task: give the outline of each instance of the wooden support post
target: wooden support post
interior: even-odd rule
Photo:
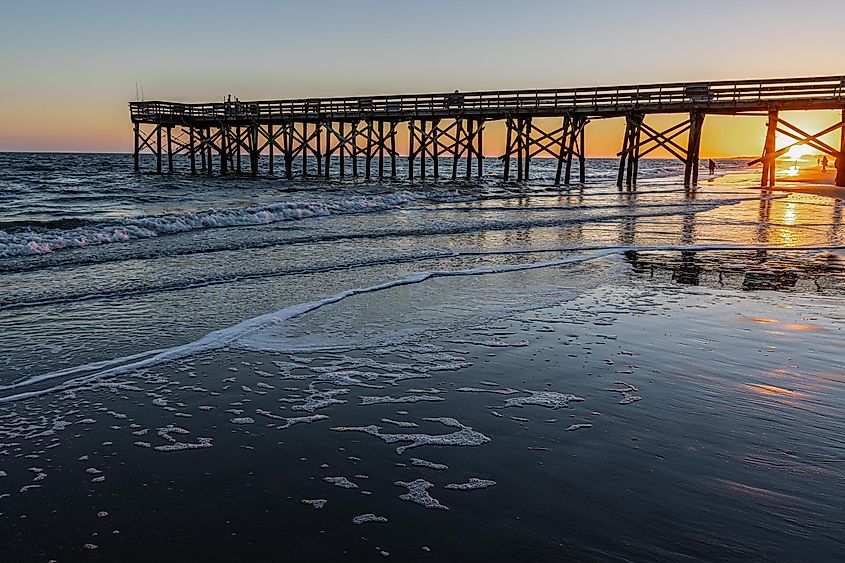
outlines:
[[[617,178],[617,187],[621,190],[623,186],[629,147],[631,136],[631,128],[630,117],[626,115],[626,127],[623,139],[623,145],[621,153]]]
[[[629,190],[635,188],[637,182],[640,150],[641,130],[641,126],[643,119],[643,115],[637,114],[632,117],[633,120],[632,125],[631,150],[628,161],[628,175],[626,185]]]
[[[578,122],[574,121],[569,124],[571,131],[565,131],[561,142],[567,142],[566,166],[565,173],[564,184],[568,186],[571,184],[571,173],[575,149]]]
[[[384,152],[385,148],[384,125],[384,121],[379,119],[378,126],[378,141],[377,145],[378,151],[378,176],[381,181],[384,176]]]
[[[237,140],[233,138],[233,134],[231,128],[227,127],[227,151],[228,167],[230,172],[235,171],[235,163],[234,154],[236,150],[236,146],[231,144]]]
[[[294,133],[295,123],[289,122],[284,125],[286,130],[284,134],[285,138],[284,147],[285,145],[285,152],[284,156],[285,160],[286,177],[290,180],[293,176],[293,155]]]
[[[140,167],[140,161],[139,157],[140,145],[140,125],[136,122],[134,125],[134,149],[133,153],[134,171],[139,173]]]
[[[763,168],[761,182],[761,187],[771,187],[775,185],[775,168],[776,160],[774,156],[776,149],[776,134],[778,123],[778,110],[772,110],[768,112],[767,133],[765,141],[763,156]]]
[[[196,162],[195,153],[196,151],[195,146],[194,129],[191,125],[189,128],[189,140],[190,166],[192,175],[196,175],[197,172],[196,167]]]
[[[259,160],[258,141],[258,123],[252,123],[249,128],[248,132],[250,140],[249,148],[250,164],[250,170],[253,177],[258,175]]]
[[[371,175],[371,164],[373,156],[372,150],[373,140],[373,123],[370,119],[367,123],[367,141],[365,157],[365,179],[370,181]]]
[[[524,146],[525,154],[524,158],[525,160],[525,165],[524,180],[527,181],[530,179],[531,142],[532,124],[532,118],[528,117],[526,121],[526,127],[525,142]]]
[[[199,130],[200,138],[201,171],[202,175],[208,172],[208,167],[209,165],[207,157],[208,151],[208,139],[207,128],[202,128]]]
[[[841,187],[845,187],[845,108],[842,111],[842,120],[843,124],[840,130],[840,142],[839,155],[835,163],[837,173],[836,174],[835,184]]]
[[[524,138],[525,119],[519,118],[517,122],[517,169],[518,167],[517,176],[517,181],[523,181],[523,170]]]
[[[322,177],[323,169],[323,164],[321,142],[321,133],[322,123],[318,121],[315,125],[315,132],[314,134],[316,146],[314,153],[317,164],[317,175]]]
[[[157,146],[156,150],[157,162],[157,174],[162,174],[162,145],[161,126],[159,123],[156,127],[156,132]]]
[[[579,160],[579,180],[582,185],[586,182],[586,175],[585,136],[586,118],[581,117],[579,121],[579,154],[578,152]]]
[[[463,132],[463,118],[457,117],[455,123],[455,137],[452,149],[452,180],[454,181],[457,179],[458,163],[460,156],[460,148],[461,136]]]
[[[206,148],[205,146],[206,156],[206,163],[207,167],[206,170],[207,174],[212,175],[213,173],[213,160],[211,140],[211,128],[209,127],[205,129]]]
[[[358,129],[359,121],[352,124],[351,138],[352,140],[352,169],[353,177],[356,178],[358,177],[358,146],[357,142],[358,134]]]
[[[476,152],[477,160],[477,177],[480,179],[483,175],[483,162],[484,158],[483,153],[483,120],[479,119],[477,123],[477,154]]]
[[[414,162],[415,158],[414,141],[415,136],[414,123],[413,119],[408,122],[409,138],[409,142],[408,165],[407,164],[408,172],[408,176],[409,180],[413,180],[414,176]]]
[[[433,162],[433,171],[435,180],[439,179],[439,161],[440,147],[439,120],[432,120],[431,137],[432,152]]]
[[[689,157],[693,159],[692,176],[692,185],[694,186],[698,185],[701,139],[705,117],[706,114],[702,112],[698,112],[696,116],[696,139],[694,151]]]
[[[466,140],[466,165],[465,176],[466,180],[470,180],[472,172],[473,145],[474,143],[474,120],[470,119],[467,119]]]
[[[272,123],[268,123],[267,126],[268,148],[268,172],[270,176],[274,176],[274,152],[275,144],[276,140],[273,134],[273,127]]]
[[[207,169],[206,154],[206,143],[207,137],[205,137],[205,129],[201,128],[198,131],[199,139],[199,143],[200,161],[201,165],[200,172],[202,174],[206,173]]]
[[[219,151],[220,165],[220,171],[221,175],[226,175],[228,171],[228,138],[229,136],[228,125],[221,124],[220,129],[220,147]]]
[[[346,149],[345,126],[345,122],[340,121],[339,126],[340,136],[341,140],[339,146],[339,175],[342,179],[345,175],[345,153]]]
[[[426,153],[427,149],[426,128],[426,123],[423,119],[420,122],[420,130],[421,134],[420,141],[420,148],[419,152],[420,156],[420,179],[425,181],[426,169]]]
[[[684,179],[684,187],[688,188],[692,186],[693,151],[695,150],[696,136],[697,131],[696,127],[697,123],[697,112],[694,111],[690,113],[690,128],[687,145],[686,158],[684,162],[685,166]],[[695,165],[697,168],[697,158]]]
[[[238,124],[235,129],[236,145],[235,156],[236,160],[235,165],[236,170],[239,175],[242,171],[241,154],[241,143],[242,139],[241,134],[241,128]]]
[[[583,144],[584,146],[584,130],[586,123],[586,117],[580,116],[573,119],[570,124],[571,132],[568,149],[565,179],[566,186],[571,185],[571,172],[574,156],[578,155],[579,169],[579,182],[583,184],[585,181],[585,158]]]
[[[629,143],[630,147],[628,158],[625,183],[628,190],[630,190],[632,186],[632,179],[634,171],[634,164],[636,159],[637,131],[636,125],[634,121],[635,117],[631,117],[630,139]]]
[[[331,144],[332,127],[332,123],[328,121],[328,125],[325,129],[325,178],[328,179],[330,178],[330,167],[332,151]]]
[[[167,142],[168,164],[168,171],[171,175],[173,172],[173,161],[172,138],[172,127],[168,126],[166,131],[167,133]]]
[[[563,117],[560,144],[557,161],[557,165],[554,183],[555,186],[560,186],[562,174],[564,160],[571,151],[571,144],[567,150],[567,140],[572,121],[570,115],[567,114]],[[566,184],[568,184],[568,175]]]
[[[308,126],[307,122],[303,121],[302,126],[302,140],[301,138],[302,146],[301,144],[302,150],[301,149],[302,159],[302,173],[303,177],[308,177],[308,151],[309,147],[308,138]]]
[[[686,154],[684,185],[687,188],[697,185],[699,164],[700,144],[704,114],[699,111],[693,111],[690,115],[690,127],[688,143]]]
[[[641,124],[643,120],[643,116],[639,116],[637,125],[635,141],[636,147],[634,154],[633,169],[633,173],[630,181],[631,185],[635,190],[638,180],[638,172],[640,160],[642,127]]]
[[[397,176],[397,165],[396,142],[396,122],[392,120],[390,130],[390,143],[391,165],[391,178],[395,179]]]
[[[504,160],[503,180],[507,181],[509,180],[510,172],[510,165],[512,148],[511,144],[512,138],[512,121],[508,116],[506,127],[506,140]]]

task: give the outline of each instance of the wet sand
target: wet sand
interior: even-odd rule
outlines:
[[[836,171],[832,167],[823,172],[817,168],[799,168],[796,175],[786,174],[779,170],[775,191],[811,194],[845,201],[845,187],[834,186]]]
[[[807,561],[843,558],[841,477],[844,382],[840,372],[844,301],[835,290],[805,298],[818,273],[800,267],[802,256],[779,268],[796,276],[778,292],[747,293],[748,273],[726,270],[718,253],[685,259],[676,253],[639,252],[634,256],[604,258],[588,265],[488,276],[452,288],[451,302],[474,303],[473,293],[494,295],[498,286],[546,287],[551,299],[499,312],[500,319],[439,333],[437,311],[417,311],[417,317],[431,319],[433,330],[400,332],[415,305],[446,293],[437,281],[354,296],[288,324],[263,342],[277,352],[224,349],[130,373],[85,389],[34,399],[4,426],[21,431],[16,439],[4,438],[2,517],[7,521],[5,555],[10,560],[170,561],[297,560],[489,561],[494,560],[577,561],[675,560],[682,555],[702,560]],[[30,431],[42,416],[53,424],[51,432]],[[365,327],[376,327],[357,343],[348,336]]]

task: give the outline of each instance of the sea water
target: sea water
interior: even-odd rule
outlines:
[[[758,191],[740,161],[719,163],[726,176],[707,178],[692,192],[679,185],[682,164],[644,160],[635,192],[615,188],[615,160],[588,160],[588,186],[553,187],[554,162],[535,160],[530,183],[503,183],[495,162],[481,181],[371,181],[134,174],[127,155],[2,154],[0,158],[0,351],[0,519],[7,531],[9,560],[329,560],[626,560],[727,559],[832,560],[842,556],[843,362],[839,344],[844,313],[841,202],[821,197]]]

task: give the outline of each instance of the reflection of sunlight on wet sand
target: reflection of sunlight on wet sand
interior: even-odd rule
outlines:
[[[738,387],[742,390],[752,393],[749,398],[753,403],[756,399],[764,401],[764,404],[775,404],[810,412],[818,412],[814,399],[816,396],[804,392],[768,384],[754,383],[742,383]],[[787,374],[770,373],[769,376],[778,376],[782,379],[787,379]]]
[[[803,216],[808,213],[807,207],[798,201],[788,199],[773,206],[769,221],[780,226],[773,229],[772,243],[788,246],[796,246],[806,244],[816,238],[812,232],[802,228],[804,224],[811,222],[808,217]]]
[[[753,317],[748,320],[754,322],[763,324],[767,324],[777,323],[781,322],[775,319],[774,319],[759,317]]]
[[[746,498],[762,504],[784,504],[793,501],[788,496],[771,490],[759,487],[755,487],[737,482],[717,478],[711,481],[711,486],[715,492],[728,495],[732,498],[741,495]]]
[[[782,329],[783,328],[787,330],[797,331],[814,332],[825,332],[825,329],[814,325],[799,323],[793,323],[795,324],[782,325]]]
[[[800,392],[772,385],[760,384],[743,384],[743,388],[759,394],[770,396],[797,398],[809,398],[810,395]]]
[[[783,222],[788,225],[794,225],[796,221],[798,213],[796,204],[793,202],[787,202],[784,206],[783,218]]]
[[[774,335],[784,335],[788,333],[784,331],[822,332],[826,332],[826,329],[815,325],[804,323],[800,323],[780,324],[780,321],[775,319],[759,317],[746,318],[748,321],[760,324],[779,324],[779,328],[783,330],[767,330],[766,333]]]

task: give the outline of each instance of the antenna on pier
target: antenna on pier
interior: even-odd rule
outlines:
[[[135,82],[136,90],[136,102],[139,101],[140,101],[139,92],[139,86],[138,81]]]

